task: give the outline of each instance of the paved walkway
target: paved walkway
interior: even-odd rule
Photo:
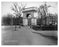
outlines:
[[[40,34],[32,33],[34,30],[29,27],[25,27],[17,28],[17,31],[14,31],[14,27],[8,27],[5,31],[5,29],[2,30],[2,34],[3,38],[2,36],[2,42],[3,44],[12,45],[48,45],[46,44],[51,45],[57,44],[56,43],[56,41],[50,39],[42,36]]]

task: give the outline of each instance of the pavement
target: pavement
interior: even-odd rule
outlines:
[[[39,34],[35,33],[32,32],[36,32],[36,31],[32,29],[28,26],[19,28],[17,26],[17,28],[16,32],[14,26],[2,26],[1,30],[2,28],[2,45],[57,45],[57,41],[49,38],[47,37],[45,37]],[[40,30],[39,32],[41,32]],[[42,32],[43,32],[43,31],[42,30]]]

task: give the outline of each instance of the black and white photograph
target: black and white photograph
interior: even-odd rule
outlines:
[[[45,2],[47,1],[43,2],[39,2],[41,1],[36,2],[32,1],[34,2],[19,2],[21,1],[17,2],[10,2],[4,1],[6,2],[2,1],[1,4],[1,45],[58,45],[58,2]]]

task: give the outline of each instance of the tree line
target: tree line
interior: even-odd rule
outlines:
[[[19,17],[21,16],[14,18],[16,17],[11,17],[14,15],[10,14],[6,14],[8,15],[2,17],[2,25],[18,25],[22,24],[22,17]]]

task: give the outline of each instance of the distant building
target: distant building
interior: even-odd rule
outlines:
[[[58,20],[57,16],[52,14],[53,15],[47,16],[47,17],[46,21],[47,19],[46,23],[47,25],[51,24],[55,25],[58,24]]]

